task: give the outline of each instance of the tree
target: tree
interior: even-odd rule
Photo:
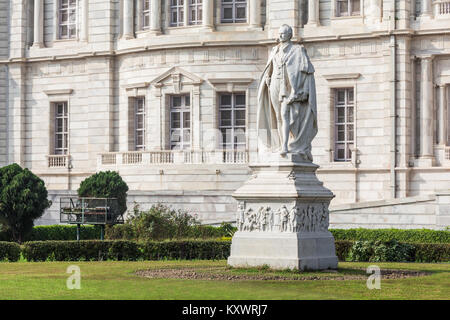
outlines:
[[[21,243],[25,236],[31,231],[34,224],[34,220],[42,216],[45,210],[50,207],[51,203],[47,198],[48,194],[47,190],[43,181],[27,169],[23,169],[17,164],[12,164],[7,166],[0,168],[0,222],[8,228],[13,241]]]
[[[123,181],[121,177],[117,172],[113,171],[106,171],[102,172],[99,172],[89,177],[82,181],[79,188],[77,192],[79,197],[87,197],[110,198],[117,198],[118,206],[119,210],[119,214],[123,214],[127,208],[126,201],[128,188],[127,184]]]

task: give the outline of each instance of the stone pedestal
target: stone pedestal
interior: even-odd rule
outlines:
[[[276,154],[265,155],[264,163],[258,163],[250,165],[253,175],[246,183],[232,195],[238,201],[237,220],[238,230],[232,239],[231,254],[228,260],[229,265],[238,267],[267,265],[272,268],[279,269],[319,270],[337,268],[337,258],[335,252],[334,238],[328,230],[329,218],[328,206],[334,194],[317,179],[315,172],[318,166],[309,162],[305,162],[299,157],[289,155],[283,158]]]

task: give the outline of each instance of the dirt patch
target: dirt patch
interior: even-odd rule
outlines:
[[[327,270],[320,272],[324,274],[301,275],[303,273],[294,273],[287,275],[265,274],[266,272],[261,272],[254,274],[235,274],[227,268],[210,268],[200,269],[182,268],[180,269],[160,269],[140,270],[136,272],[137,275],[148,278],[184,279],[195,280],[226,280],[231,281],[254,280],[273,280],[290,281],[294,280],[298,281],[317,280],[366,280],[369,275],[363,270],[354,269],[356,274],[347,274],[334,270]],[[431,274],[426,272],[405,270],[387,270],[381,270],[382,279],[399,279],[424,276]]]

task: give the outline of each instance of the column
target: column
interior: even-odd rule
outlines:
[[[413,20],[417,19],[416,18],[416,2],[417,1],[414,0],[410,1],[410,18]]]
[[[124,3],[123,25],[123,33],[122,38],[125,39],[130,39],[134,38],[134,18],[133,20],[134,12],[134,1],[130,0],[125,0]]]
[[[34,36],[33,47],[39,48],[43,48],[44,46],[44,25],[43,27],[44,21],[44,0],[34,0]]]
[[[309,0],[308,3],[308,21],[307,25],[314,26],[318,26],[320,25],[319,20],[319,0]]]
[[[89,18],[89,8],[88,10],[89,5],[88,0],[82,0],[81,3],[81,15],[82,19],[81,20],[82,22],[80,28],[80,40],[83,41],[87,42],[88,40],[89,21],[88,16]]]
[[[160,0],[151,0],[150,8],[151,12],[150,31],[156,34],[160,34],[161,32],[161,11]]]
[[[137,31],[142,30],[143,28],[143,13],[142,15],[143,9],[143,2],[142,0],[138,0],[136,3],[136,25]]]
[[[214,0],[203,0],[202,5],[202,24],[204,28],[209,29],[214,29]]]
[[[433,150],[433,139],[434,135],[433,116],[433,99],[434,91],[432,79],[432,68],[433,56],[421,58],[421,79],[420,94],[421,98],[420,105],[420,158],[432,159],[434,155]]]
[[[432,12],[432,0],[422,0],[421,15],[424,16],[431,16]]]
[[[250,27],[255,28],[262,28],[261,23],[261,4],[260,0],[250,0],[249,3],[249,8],[250,18],[249,16]]]
[[[447,137],[446,138],[447,127],[446,129],[447,123],[447,88],[445,84],[439,86],[439,98],[438,121],[438,129],[437,136],[438,144],[443,145],[447,144],[446,143]]]

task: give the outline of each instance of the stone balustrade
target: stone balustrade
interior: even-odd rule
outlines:
[[[446,16],[450,17],[450,1],[448,0],[444,0],[440,1],[436,1],[433,3],[435,16]]]
[[[119,152],[101,153],[98,157],[98,166],[140,165],[178,164],[244,164],[248,163],[248,151],[244,150],[214,150],[210,151],[198,150],[160,150],[156,151],[141,151]]]
[[[48,155],[47,158],[47,163],[49,168],[68,168],[69,164],[70,155]]]

